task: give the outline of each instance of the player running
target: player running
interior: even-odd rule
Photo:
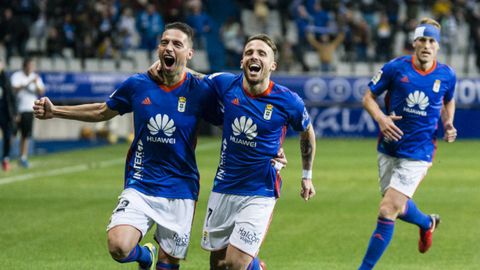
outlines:
[[[215,177],[213,189],[209,199],[204,225],[201,244],[204,249],[211,251],[210,268],[214,270],[226,269],[231,270],[243,269],[256,270],[265,269],[265,264],[258,259],[257,255],[270,223],[276,201],[280,195],[281,179],[278,171],[273,168],[270,163],[280,149],[288,126],[300,132],[300,141],[303,171],[300,195],[307,201],[316,194],[312,180],[312,170],[315,151],[315,134],[302,99],[295,93],[283,86],[276,84],[270,80],[271,74],[276,68],[277,47],[267,35],[260,34],[249,38],[245,44],[241,66],[244,74],[236,75],[225,73],[218,73],[205,77],[205,81],[217,94],[223,107],[224,117],[222,141],[219,166]],[[157,68],[161,65],[156,63],[148,71],[154,77],[159,77]]]
[[[427,18],[422,20],[415,30],[414,41],[413,45],[415,50],[413,55],[397,58],[384,65],[382,69],[374,76],[363,98],[364,107],[378,123],[381,131],[378,146],[378,160],[380,183],[380,189],[383,196],[380,205],[377,226],[371,237],[366,254],[359,269],[361,270],[372,269],[380,258],[392,238],[395,222],[397,218],[409,223],[416,224],[420,229],[420,236],[418,248],[421,253],[427,252],[432,243],[432,234],[440,224],[440,218],[437,214],[427,215],[419,210],[412,199],[414,192],[427,173],[432,161],[436,147],[436,134],[438,121],[441,118],[445,132],[444,140],[448,142],[456,141],[457,132],[453,125],[455,108],[454,93],[456,78],[454,71],[448,66],[437,62],[436,57],[439,49],[440,37],[440,25],[435,20]],[[375,99],[385,92],[386,115],[382,112]]]
[[[179,260],[186,257],[195,206],[199,191],[199,175],[194,154],[197,137],[197,128],[201,117],[215,125],[222,125],[222,115],[217,113],[217,102],[215,93],[208,88],[201,87],[201,81],[185,71],[186,63],[193,56],[192,43],[193,30],[187,25],[182,23],[173,23],[166,26],[158,48],[159,58],[162,64],[162,82],[160,86],[146,74],[136,74],[126,80],[104,103],[88,104],[73,106],[54,106],[47,97],[34,102],[35,116],[40,119],[61,118],[92,122],[105,121],[118,115],[134,112],[135,137],[128,152],[125,168],[125,188],[113,213],[108,228],[108,247],[112,258],[121,263],[138,261],[140,269],[179,269]],[[157,226],[154,237],[159,244],[158,262],[155,263],[155,246],[148,242],[144,247],[138,244],[155,222]]]
[[[300,132],[300,139],[303,173],[301,183],[301,196],[307,201],[316,194],[312,180],[312,170],[315,151],[315,134],[303,101],[298,95],[285,87],[270,80],[271,73],[276,69],[277,47],[267,35],[260,34],[249,38],[245,44],[241,65],[244,74],[237,75],[222,73],[210,75],[205,80],[218,94],[224,109],[224,117],[222,141],[219,164],[208,203],[201,244],[204,249],[211,251],[211,269],[252,269],[257,270],[264,269],[263,263],[258,259],[257,255],[270,223],[275,204],[280,195],[281,179],[279,174],[270,164],[270,160],[274,157],[281,146],[288,126]]]

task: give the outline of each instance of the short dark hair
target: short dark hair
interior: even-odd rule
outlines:
[[[170,23],[165,26],[165,31],[167,30],[174,29],[178,30],[186,34],[190,43],[190,45],[193,45],[193,40],[194,32],[192,28],[187,24],[182,22],[172,22],[174,23]]]
[[[277,60],[278,54],[278,50],[274,42],[268,35],[264,34],[258,34],[250,37],[248,39],[245,44],[245,45],[254,40],[258,40],[262,41],[268,45],[272,50],[274,54],[274,60]]]
[[[25,68],[29,63],[33,62],[33,58],[29,57],[25,57],[23,60],[22,64],[22,68]]]

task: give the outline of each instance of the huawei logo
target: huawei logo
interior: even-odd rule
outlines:
[[[176,129],[173,119],[170,119],[168,115],[157,114],[155,117],[151,117],[147,126],[151,134],[152,135],[156,135],[161,129],[165,135],[169,137],[173,135],[173,134]]]
[[[410,93],[407,98],[406,102],[407,102],[408,107],[413,108],[416,104],[421,110],[425,110],[425,109],[429,104],[429,98],[422,92],[417,90],[413,93]]]
[[[250,140],[254,139],[257,135],[257,125],[252,122],[254,121],[250,118],[247,119],[245,116],[243,116],[239,118],[241,119],[236,118],[232,124],[233,133],[235,136],[239,136],[240,134],[244,133],[246,137]]]

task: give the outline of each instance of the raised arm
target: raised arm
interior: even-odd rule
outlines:
[[[344,32],[340,32],[336,37],[333,42],[334,47],[336,48],[344,41],[345,37],[345,36]]]
[[[383,113],[378,104],[376,100],[376,96],[372,93],[370,89],[368,88],[365,93],[363,99],[363,106],[371,116],[379,125],[380,130],[387,139],[396,141],[400,140],[403,135],[402,130],[395,125],[394,121],[400,120],[403,117],[399,116],[391,115],[388,116]]]
[[[306,34],[307,40],[311,46],[318,50],[319,49],[321,48],[321,43],[316,39],[314,34],[311,32],[309,32]]]
[[[450,143],[455,141],[457,136],[457,131],[454,126],[453,123],[456,105],[455,104],[455,100],[453,99],[443,105],[441,113],[441,117],[444,129],[444,140]]]
[[[87,122],[99,122],[108,120],[119,114],[117,113],[119,112],[109,109],[106,103],[96,103],[86,104],[71,106],[55,106],[46,96],[40,99],[35,101],[33,108],[35,117],[39,119],[44,119],[59,118],[75,120]]]
[[[309,124],[306,130],[300,133],[300,147],[302,159],[302,169],[303,167],[302,179],[301,186],[302,184],[301,196],[306,202],[316,194],[314,186],[312,182],[312,175],[313,163],[316,149],[316,145],[315,134],[313,128],[311,124]]]

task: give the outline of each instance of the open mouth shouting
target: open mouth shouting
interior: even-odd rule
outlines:
[[[168,54],[164,54],[163,59],[163,61],[165,65],[165,69],[168,71],[172,71],[174,68],[174,67],[176,60],[174,56]]]
[[[261,70],[262,70],[262,68],[259,64],[255,63],[251,63],[248,67],[249,74],[253,76],[258,75],[259,75]]]

